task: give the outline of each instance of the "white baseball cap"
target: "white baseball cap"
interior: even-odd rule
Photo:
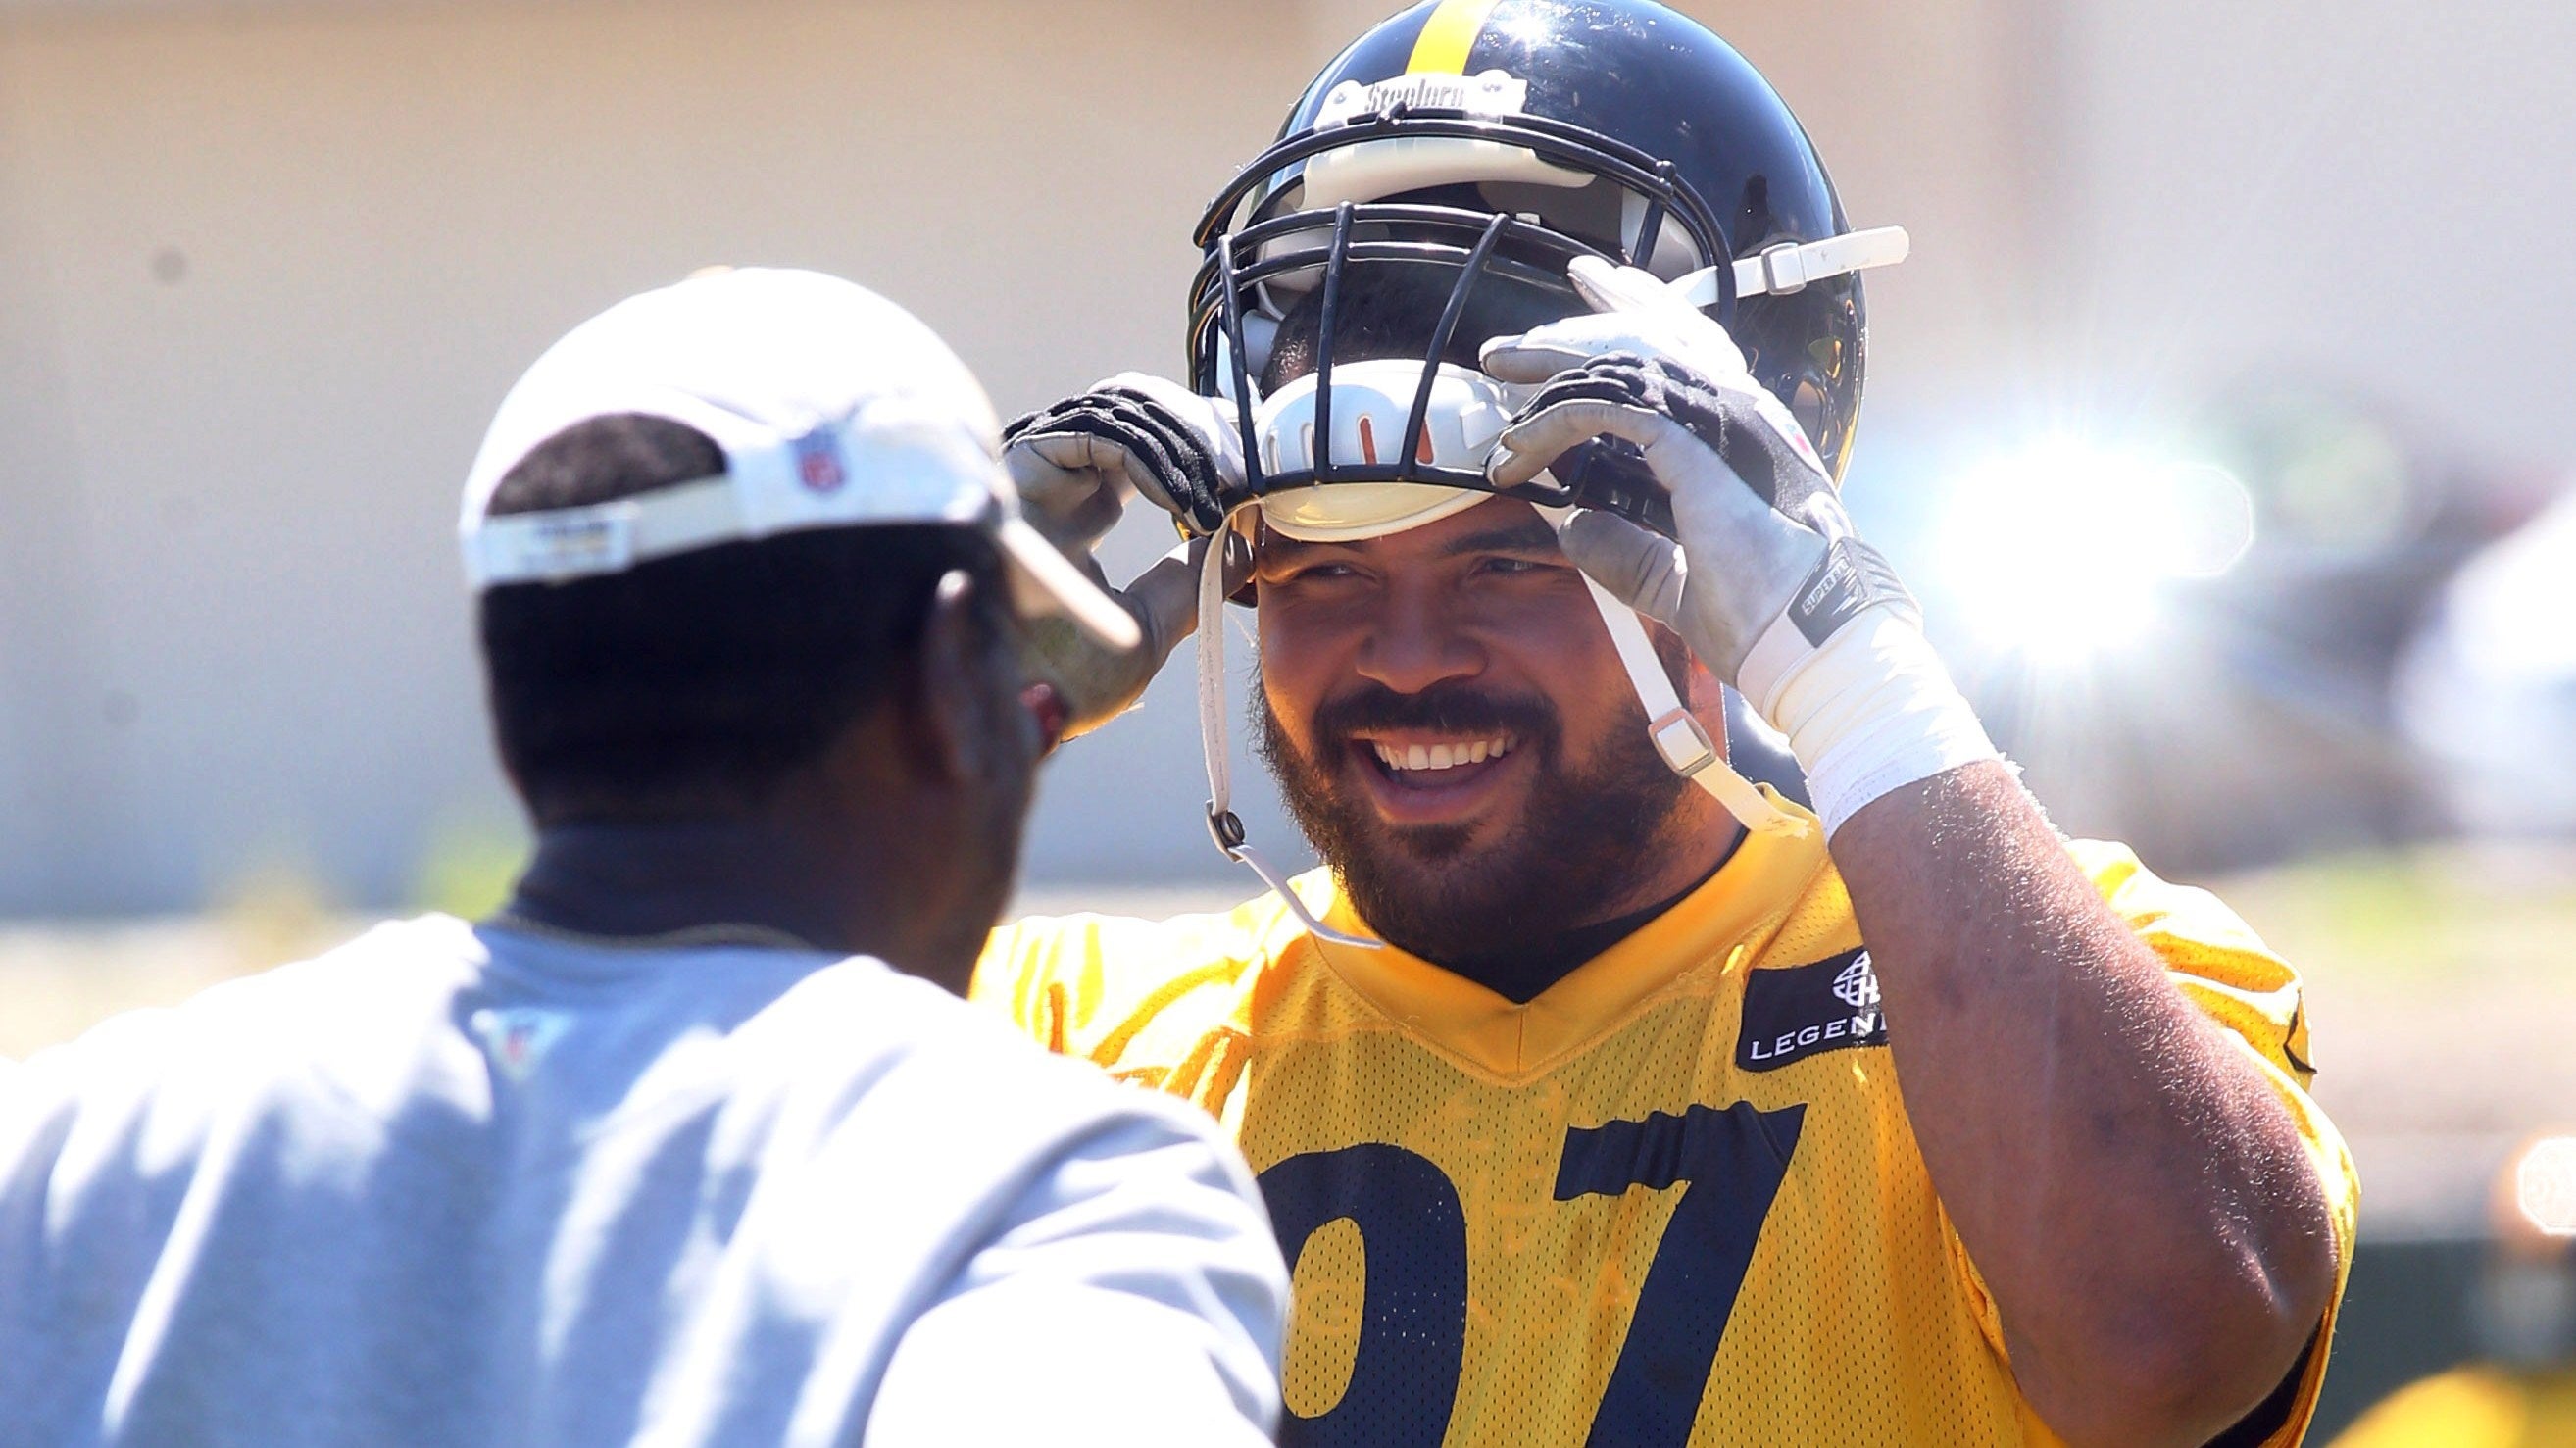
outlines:
[[[988,397],[959,358],[919,319],[860,285],[816,272],[780,269],[716,270],[624,301],[573,330],[537,360],[504,400],[467,478],[460,528],[466,571],[473,589],[614,574],[655,558],[800,530],[894,524],[949,524],[983,531],[1009,562],[1013,602],[1022,615],[1061,614],[1113,649],[1136,645],[1135,620],[1027,522],[998,459],[998,422]],[[499,482],[540,445],[579,422],[626,413],[661,417],[701,431],[725,454],[725,473],[606,503],[495,516],[488,511]]]

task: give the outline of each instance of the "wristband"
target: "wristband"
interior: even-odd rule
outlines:
[[[1818,647],[1810,646],[1785,612],[1757,642],[1740,673],[1741,692],[1758,713],[1786,737],[1806,776],[1810,797],[1829,837],[1861,807],[1898,788],[1969,763],[2002,758],[1907,609],[1881,602],[1860,611]]]

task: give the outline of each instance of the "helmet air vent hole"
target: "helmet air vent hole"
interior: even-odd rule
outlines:
[[[1364,461],[1371,466],[1378,462],[1378,458],[1371,418],[1363,414],[1357,418],[1358,439]]]

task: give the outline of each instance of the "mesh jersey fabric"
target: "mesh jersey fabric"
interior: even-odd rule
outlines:
[[[1034,1050],[988,1015],[872,959],[733,947],[618,949],[431,918],[380,928],[326,956],[216,988],[175,1009],[128,1013],[17,1068],[0,1097],[0,1443],[15,1445],[751,1445],[989,1441],[1132,1442],[1141,1421],[1163,1442],[1268,1442],[1286,1277],[1247,1172],[1205,1116]],[[982,1394],[997,1361],[1028,1361],[1020,1380],[1152,1398],[1143,1408],[1078,1408]]]
[[[1162,923],[1088,915],[1022,920],[993,934],[974,991],[1050,1048],[1198,1103],[1230,1126],[1258,1174],[1295,1278],[1285,1385],[1290,1443],[1723,1445],[1785,1442],[1995,1444],[2056,1442],[2015,1391],[1996,1311],[1934,1193],[1898,1091],[1872,973],[1843,887],[1814,830],[1804,840],[1754,835],[1702,888],[1523,1007],[1391,948],[1358,951],[1315,940],[1274,898]],[[2072,842],[2075,858],[2197,1005],[2234,1035],[2294,1112],[2332,1205],[2341,1261],[2349,1264],[2357,1189],[2349,1152],[2315,1102],[2298,976],[2213,896],[2157,880],[2119,845]],[[2314,1409],[2333,1309],[2276,1429],[2246,1442],[2296,1443]],[[1366,929],[1321,870],[1295,886],[1336,929]]]

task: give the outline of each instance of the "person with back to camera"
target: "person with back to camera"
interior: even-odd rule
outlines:
[[[1133,645],[1134,620],[1023,523],[995,459],[996,419],[966,368],[916,319],[856,285],[810,272],[739,270],[631,298],[567,335],[510,392],[471,472],[463,526],[500,758],[536,824],[536,852],[506,909],[477,925],[438,915],[381,927],[329,955],[118,1020],[30,1060],[0,1102],[0,1442],[12,1444],[751,1444],[1266,1441],[1277,1414],[1276,1349],[1287,1280],[1246,1170],[1211,1122],[1040,1053],[955,997],[1008,891],[1053,704],[1020,661],[1031,628],[1083,628],[1101,648]]]
[[[1371,28],[1328,64],[1265,151],[1208,208],[1189,308],[1188,385],[1128,374],[1016,423],[1005,452],[1035,519],[1079,547],[1139,492],[1213,548],[1160,563],[1128,590],[1154,647],[1057,663],[1084,726],[1113,715],[1196,616],[1215,839],[1278,888],[1233,912],[1154,922],[1087,916],[1019,921],[994,935],[974,987],[1037,1040],[1208,1108],[1246,1149],[1295,1272],[1283,1439],[1291,1444],[2292,1444],[2313,1414],[2354,1234],[2352,1161],[2316,1100],[2300,978],[2216,899],[2157,880],[2122,846],[2061,838],[2005,765],[1933,651],[1894,569],[1857,536],[1837,494],[1858,417],[1865,338],[1859,273],[1905,255],[1903,232],[1851,226],[1804,130],[1747,61],[1699,23],[1647,0],[1430,0]],[[1284,881],[1229,807],[1222,611],[1229,596],[1257,605],[1257,745],[1326,869]],[[1724,684],[1790,741],[1816,811],[1738,779],[1724,757]]]

